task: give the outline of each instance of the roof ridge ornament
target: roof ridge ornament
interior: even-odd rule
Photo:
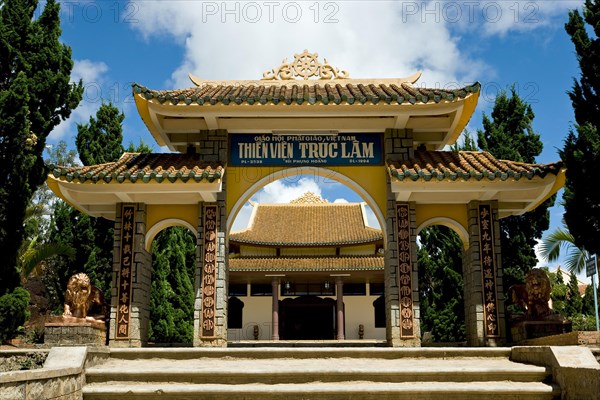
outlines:
[[[291,201],[290,200],[290,204],[325,204],[329,203],[329,202],[316,194],[312,192],[308,191],[309,192],[306,192],[301,196]]]
[[[349,78],[349,72],[334,67],[328,63],[327,59],[323,59],[324,63],[318,62],[318,53],[310,53],[306,49],[300,54],[294,54],[294,61],[289,64],[286,57],[280,66],[271,70],[267,70],[263,74],[262,80],[308,80],[312,77],[322,80],[345,79]]]

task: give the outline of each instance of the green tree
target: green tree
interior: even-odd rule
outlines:
[[[19,285],[19,276],[16,269],[18,252],[25,235],[23,223],[26,210],[37,187],[44,182],[47,172],[42,157],[47,137],[55,126],[68,117],[81,100],[83,89],[82,84],[70,84],[70,76],[73,65],[70,48],[58,40],[61,34],[59,12],[59,5],[53,0],[48,0],[38,18],[33,18],[38,4],[38,0],[0,0],[0,252],[3,258],[0,268],[0,295]]]
[[[578,10],[569,11],[569,20],[564,27],[574,44],[581,73],[579,79],[574,79],[573,87],[569,94],[574,111],[576,124],[567,137],[560,155],[567,169],[566,176],[567,180],[563,197],[565,210],[564,219],[578,247],[584,248],[594,254],[600,253],[600,241],[597,236],[600,229],[600,191],[590,189],[590,177],[597,172],[600,165],[600,136],[598,130],[600,126],[600,43],[598,36],[600,29],[600,3],[596,0],[586,0],[583,10],[583,17]]]
[[[541,241],[539,249],[541,255],[546,261],[551,262],[555,261],[560,257],[562,249],[566,251],[565,266],[570,272],[579,273],[585,268],[585,262],[589,255],[586,251],[575,244],[575,239],[571,233],[567,230],[559,227],[553,232],[552,232]]]
[[[128,146],[125,150],[126,152],[133,153],[152,153],[153,149],[151,146],[146,143],[141,139],[140,140],[137,146],[132,142],[130,142]]]
[[[570,273],[570,277],[569,282],[567,285],[567,300],[565,304],[565,312],[568,317],[571,318],[577,317],[582,315],[582,308],[583,304],[581,296],[580,296],[578,283],[576,275],[574,273]]]
[[[430,331],[434,341],[443,342],[456,342],[465,340],[465,316],[463,294],[462,261],[462,243],[458,235],[448,227],[442,226],[433,226],[422,230],[420,234],[420,241],[421,245],[418,250],[419,284],[422,331]]]
[[[194,273],[195,273],[196,252],[195,237],[189,230],[179,227],[172,227],[159,232],[155,238],[152,245],[153,265],[153,273],[150,300],[150,312],[149,337],[151,341],[159,343],[190,343],[193,338]]]
[[[546,270],[551,283],[551,291],[552,309],[562,315],[566,317],[567,316],[565,311],[568,294],[568,288],[564,281],[561,273],[553,273]]]
[[[1,296],[0,297],[0,343],[5,340],[13,338],[18,334],[19,330],[29,317],[29,312],[28,308],[30,297],[29,292],[21,287],[16,287],[12,293],[7,293]]]
[[[584,296],[582,302],[582,314],[595,318],[594,300],[594,296],[593,289],[592,285],[587,285]],[[600,299],[600,291],[598,288],[596,294]]]
[[[64,203],[56,207],[53,220],[53,226],[52,241],[73,247],[76,251],[75,259],[70,260],[63,257],[54,267],[57,271],[57,287],[64,287],[72,274],[79,272],[85,272],[90,278],[91,282],[105,293],[109,293],[112,279],[112,269],[114,237],[113,222],[103,218],[97,218],[84,214]],[[122,123],[125,115],[110,103],[103,103],[99,108],[95,116],[91,116],[88,123],[77,125],[78,133],[76,139],[77,150],[83,165],[92,165],[117,161],[123,153],[122,140]]]
[[[534,115],[532,107],[520,98],[513,87],[510,92],[510,96],[505,92],[501,92],[497,97],[491,114],[491,118],[484,114],[483,119],[483,130],[478,130],[478,144],[481,149],[489,152],[498,159],[506,159],[528,163],[535,163],[535,157],[541,153],[543,146],[539,134],[535,133],[532,126]],[[537,258],[535,254],[534,247],[544,231],[549,228],[549,217],[548,208],[554,204],[555,197],[553,196],[534,210],[519,216],[510,216],[500,220],[500,230],[502,251],[503,277],[503,285],[507,290],[512,284],[524,282],[524,274],[537,264]]]
[[[30,275],[35,272],[39,273],[42,266],[46,265],[49,259],[56,256],[64,256],[72,260],[75,256],[75,252],[73,248],[62,243],[53,243],[44,241],[42,235],[37,233],[39,224],[35,222],[31,225],[35,227],[23,242],[19,251],[18,268],[21,277],[21,281],[25,282]],[[36,221],[44,211],[43,205],[39,204],[27,208],[25,220],[25,226],[30,225],[30,221]]]
[[[122,144],[123,137],[122,130],[122,123],[125,117],[123,113],[111,103],[103,103],[99,108],[95,116],[91,116],[87,124],[77,124],[78,133],[76,139],[76,144],[79,156],[84,166],[94,165],[117,161],[120,158],[124,151]]]
[[[457,152],[458,151],[477,151],[478,149],[477,144],[471,133],[467,128],[462,132],[463,140],[461,144],[457,142],[450,147],[451,151]]]

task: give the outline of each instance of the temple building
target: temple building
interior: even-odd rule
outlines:
[[[258,325],[258,338],[280,340],[385,339],[384,274],[383,231],[368,226],[364,203],[329,203],[310,192],[288,204],[266,204],[252,203],[253,212],[247,229],[229,235],[229,340],[255,340],[254,326]]]
[[[47,183],[58,196],[83,212],[115,221],[113,284],[109,340],[114,347],[144,346],[148,340],[149,298],[152,277],[151,242],[159,231],[170,226],[184,226],[196,234],[198,250],[195,289],[194,346],[226,346],[228,341],[255,338],[261,340],[331,338],[342,340],[358,338],[360,324],[365,338],[384,338],[389,346],[419,346],[421,342],[420,307],[416,250],[418,232],[429,225],[441,224],[452,228],[462,239],[466,337],[470,346],[497,346],[506,342],[499,219],[531,211],[561,188],[566,175],[562,163],[530,164],[497,159],[487,152],[447,151],[447,146],[455,143],[476,108],[481,87],[478,83],[455,89],[424,88],[417,84],[420,73],[404,78],[356,79],[306,50],[263,74],[263,79],[220,81],[190,77],[194,86],[179,90],[155,90],[134,83],[133,94],[139,114],[158,144],[169,149],[170,153],[142,154],[125,153],[117,162],[85,167],[52,167]],[[252,223],[246,231],[231,232],[235,217],[254,194],[272,181],[308,173],[334,180],[354,190],[376,215],[381,231],[365,228],[361,205],[305,204],[255,205]],[[322,330],[306,328],[313,320],[323,324]],[[375,310],[383,302],[383,317]]]

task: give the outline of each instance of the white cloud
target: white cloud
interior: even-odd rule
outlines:
[[[321,196],[321,189],[315,181],[309,178],[301,178],[296,182],[288,183],[284,180],[279,180],[265,186],[263,189],[253,196],[253,200],[260,203],[287,203],[302,196],[307,192],[311,192],[318,196]]]
[[[340,203],[342,204],[349,203],[348,200],[347,200],[343,198],[338,198],[334,200],[333,203]]]
[[[49,141],[57,141],[75,135],[76,131],[75,125],[78,123],[84,123],[88,121],[90,116],[96,112],[102,101],[102,94],[105,75],[108,70],[108,66],[102,62],[96,62],[86,59],[82,60],[74,60],[74,64],[71,76],[73,83],[82,80],[84,87],[84,91],[83,98],[78,107],[73,111],[68,119],[56,126],[49,136]]]
[[[479,2],[479,9],[475,14],[479,19],[482,24],[484,31],[489,35],[498,35],[502,36],[512,31],[521,32],[525,32],[549,26],[558,26],[561,30],[563,25],[556,22],[564,22],[569,10],[579,8],[584,4],[583,0],[579,1],[565,0],[551,0],[533,1],[529,0],[509,1],[486,0]]]
[[[231,2],[170,1],[168,2],[139,2],[138,23],[133,26],[147,37],[168,35],[183,43],[185,55],[180,66],[173,72],[170,84],[176,87],[191,86],[186,74],[191,73],[206,79],[258,79],[266,69],[277,67],[285,56],[291,61],[294,54],[306,49],[317,53],[336,67],[347,69],[352,77],[358,78],[407,76],[419,70],[424,70],[422,82],[430,86],[443,86],[448,83],[475,80],[484,69],[484,64],[461,52],[458,45],[460,38],[452,34],[444,21],[427,20],[423,23],[419,18],[404,18],[403,11],[406,2],[388,2],[347,1],[322,3],[312,2]]]
[[[103,62],[96,62],[86,59],[82,60],[75,60],[74,63],[71,75],[72,81],[76,82],[81,79],[85,85],[99,81],[102,77],[108,70],[108,66]]]

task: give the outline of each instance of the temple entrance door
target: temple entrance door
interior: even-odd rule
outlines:
[[[293,299],[289,298],[280,302],[280,339],[285,340],[331,340],[335,339],[335,308],[336,304],[335,300],[328,298],[325,299],[313,296],[302,296]]]

